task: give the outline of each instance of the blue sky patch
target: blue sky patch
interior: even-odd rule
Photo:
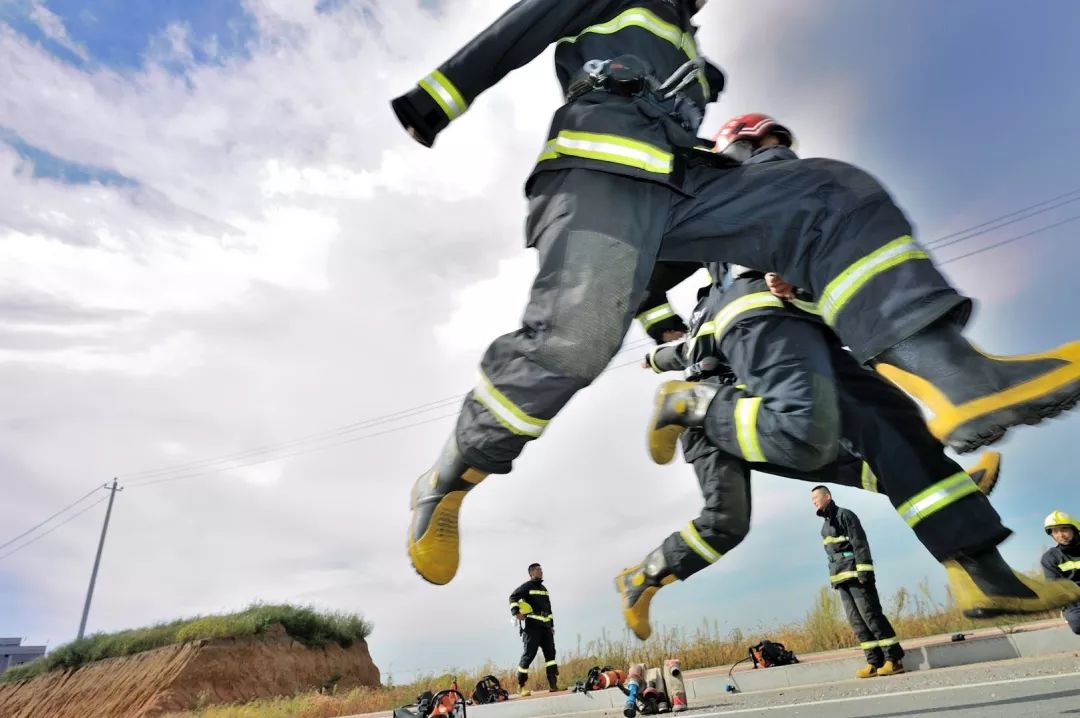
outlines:
[[[34,177],[53,179],[70,184],[82,184],[97,183],[105,185],[131,187],[139,185],[136,181],[110,169],[73,162],[57,156],[26,142],[15,133],[5,128],[0,127],[0,142],[13,148],[17,154],[31,164]]]

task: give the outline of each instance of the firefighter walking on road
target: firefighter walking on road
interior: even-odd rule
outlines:
[[[519,662],[517,675],[520,695],[527,696],[532,693],[527,688],[529,669],[538,651],[542,652],[545,662],[545,669],[550,691],[555,692],[560,690],[558,686],[558,667],[554,642],[554,624],[549,593],[543,582],[543,570],[539,563],[532,563],[528,569],[530,579],[517,588],[510,596],[510,612],[519,622],[524,645],[523,653]]]
[[[1047,516],[1044,522],[1044,529],[1055,541],[1056,545],[1044,553],[1041,562],[1045,576],[1049,579],[1063,579],[1072,581],[1080,585],[1080,521],[1065,512],[1056,510]],[[1062,613],[1072,631],[1076,634],[1080,634],[1080,601],[1065,607]]]
[[[839,592],[849,621],[866,656],[867,665],[857,671],[856,676],[860,678],[891,675],[905,672],[902,663],[904,652],[889,621],[883,612],[875,583],[875,575],[868,540],[856,513],[836,505],[828,488],[820,485],[811,490],[811,499],[818,515],[825,518],[821,534],[828,561],[831,585]]]

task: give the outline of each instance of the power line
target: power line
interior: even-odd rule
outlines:
[[[1031,236],[1075,221],[1080,220],[1080,215],[1075,215],[1065,219],[990,245],[985,246],[961,255],[950,258],[939,263],[942,265],[961,260],[1011,243]]]
[[[0,549],[3,549],[48,523],[58,516],[64,513],[88,498],[99,490],[100,486],[95,486],[92,490],[85,494],[75,501],[52,514],[48,517],[30,528],[4,543],[0,545]]]
[[[0,555],[0,561],[22,550],[85,513],[108,499],[108,496],[103,496],[99,500],[92,503],[86,507],[68,517],[63,521],[54,526],[48,530],[34,537],[28,541],[18,546],[10,551]]]
[[[1070,191],[1013,211],[973,226],[944,235],[926,244],[926,248],[938,248],[952,243],[944,241],[984,228],[995,229],[999,227],[988,227],[1001,221],[1043,206],[1054,203],[1065,198],[1080,194],[1080,187]],[[1052,207],[1047,207],[1020,219],[1025,219],[1036,214],[1054,209],[1070,202],[1080,200],[1080,195]]]
[[[284,441],[218,456],[160,468],[121,475],[128,480],[128,486],[148,485],[147,479],[165,476],[180,471],[186,472],[198,470],[197,475],[207,470],[226,470],[237,467],[215,467],[216,465],[272,453],[309,443],[329,440],[355,432],[413,417],[463,401],[469,393],[462,393],[392,413],[336,427]],[[620,349],[616,356],[635,350],[652,343],[650,339],[633,341]],[[346,443],[352,439],[343,442],[335,442],[327,446]],[[289,454],[310,453],[304,450]],[[252,462],[243,466],[263,462]]]
[[[1019,216],[1012,216],[1019,213],[1011,213],[1002,218],[1010,217],[1014,218],[998,223],[998,219],[990,222],[993,226],[967,236],[963,236],[944,242],[937,241],[926,248],[935,250],[950,246],[999,229],[1053,210],[1074,202],[1080,201],[1080,195]]]

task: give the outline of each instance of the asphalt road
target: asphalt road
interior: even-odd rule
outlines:
[[[911,673],[897,676],[753,693],[718,696],[711,700],[698,700],[694,710],[681,714],[687,718],[720,718],[725,715],[746,718],[777,718],[781,717],[818,718],[914,718],[939,715],[948,718],[1037,718],[1045,716],[1080,718],[1080,656],[1068,655],[1042,658],[1022,659]],[[575,715],[598,717],[600,711]],[[619,715],[608,711],[604,715]]]

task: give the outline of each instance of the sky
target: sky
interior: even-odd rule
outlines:
[[[652,466],[642,436],[658,377],[636,368],[644,336],[636,327],[607,373],[573,400],[507,476],[491,477],[463,506],[463,566],[453,584],[435,588],[414,576],[404,552],[409,488],[438,452],[487,341],[518,324],[536,259],[522,239],[523,185],[559,100],[549,52],[484,94],[429,150],[413,142],[396,123],[388,103],[466,42],[508,4],[493,0],[245,0],[6,0],[0,3],[0,198],[0,544],[117,475],[125,489],[116,499],[88,630],[114,630],[271,600],[361,613],[375,624],[370,651],[385,675],[404,681],[421,671],[515,661],[521,647],[506,614],[506,597],[534,560],[544,563],[563,650],[624,632],[612,577],[697,513],[701,498],[688,465]],[[1069,134],[1080,111],[1080,86],[1070,77],[1080,58],[1073,35],[1080,9],[1072,0],[1040,0],[1025,7],[1023,21],[1001,0],[849,0],[714,2],[699,14],[701,49],[729,73],[728,91],[708,113],[703,133],[744,112],[767,111],[794,129],[803,156],[831,156],[861,164],[885,182],[927,242],[1080,188],[1080,147]],[[740,547],[691,581],[667,587],[653,603],[654,623],[669,629],[761,630],[803,617],[827,575],[806,483],[755,475],[752,532]],[[1067,197],[1011,224],[934,251],[952,281],[979,301],[970,335],[989,352],[1016,353],[1045,349],[1080,336],[1073,306],[1080,202]],[[75,636],[105,505],[103,490],[0,552],[0,633],[54,646]],[[993,502],[1016,534],[1001,547],[1014,566],[1032,568],[1047,545],[1041,518],[1056,508],[1080,514],[1078,414],[1016,430],[1001,445],[1005,471]],[[838,488],[837,502],[858,512],[869,532],[883,596],[925,581],[940,598],[945,577],[883,498]],[[692,279],[671,296],[678,309],[690,311]],[[973,250],[1029,233],[1020,240],[965,258]]]

